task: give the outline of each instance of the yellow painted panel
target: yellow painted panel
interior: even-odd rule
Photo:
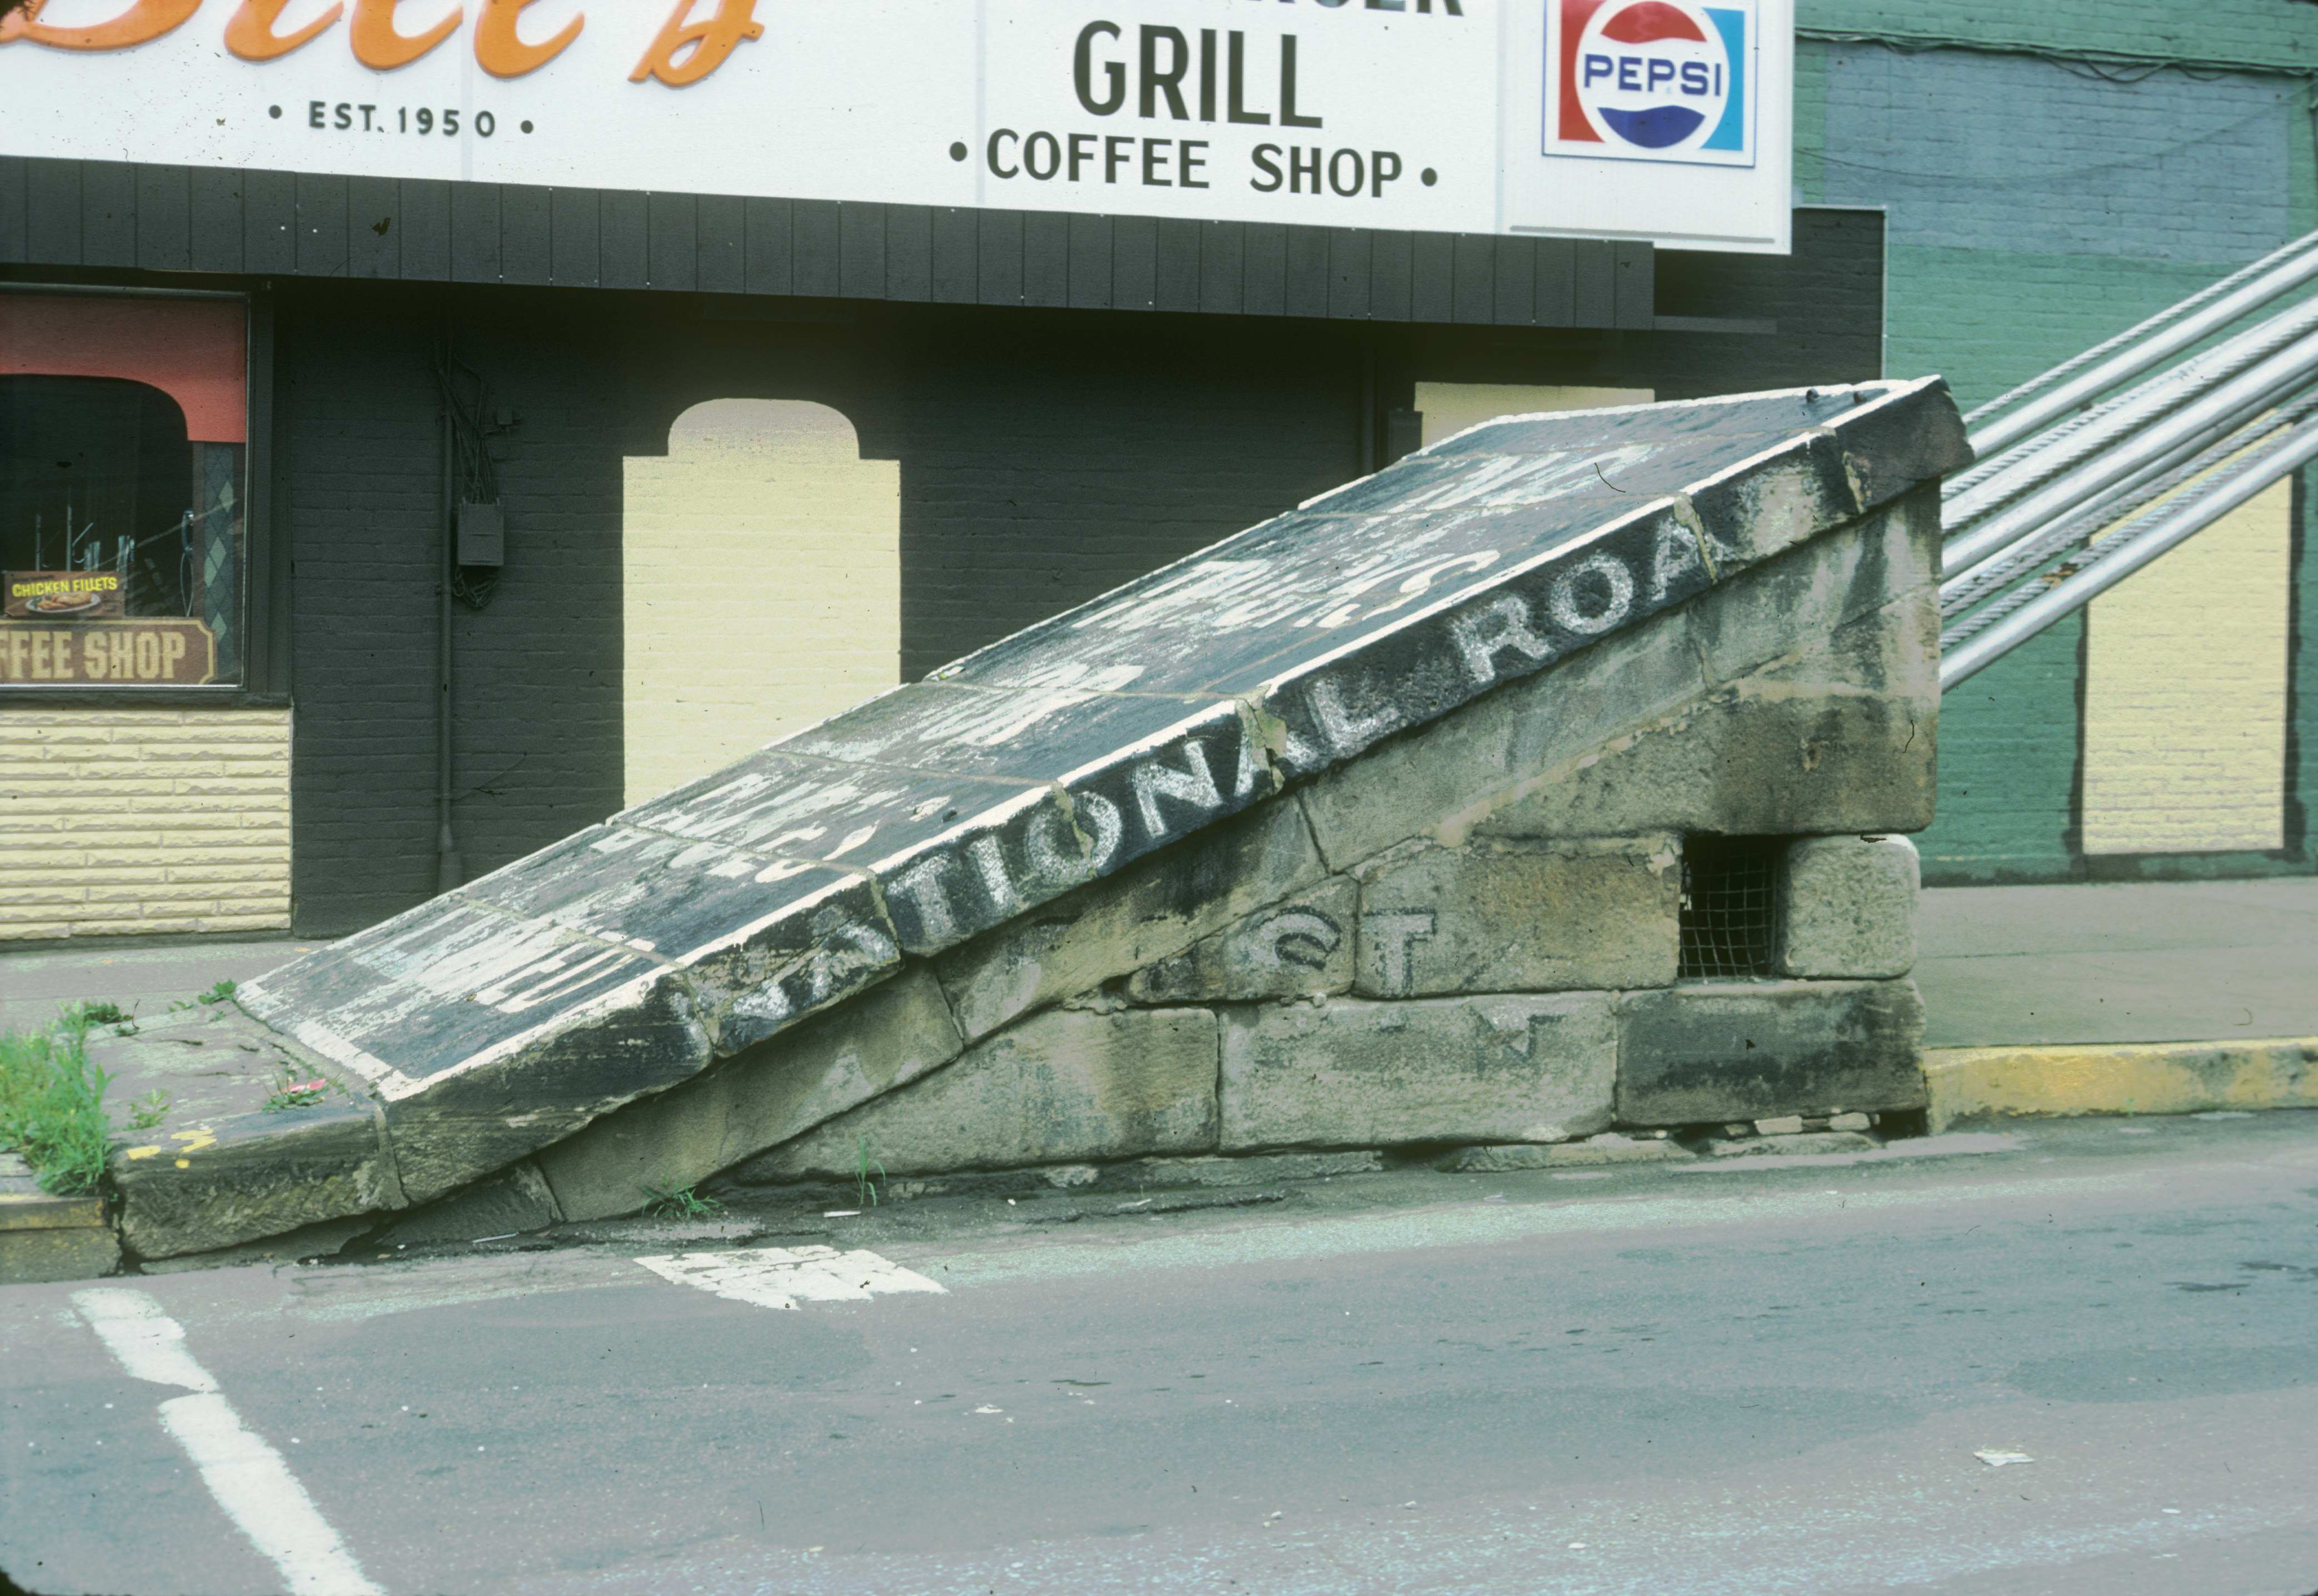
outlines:
[[[1653,402],[1654,390],[1569,386],[1420,382],[1415,385],[1415,407],[1423,415],[1422,444],[1428,445],[1499,416],[1604,408]]]
[[[0,709],[0,814],[13,835],[0,851],[0,942],[68,937],[238,932],[289,927],[291,908],[290,852],[284,825],[289,811],[292,715],[287,710]]]
[[[2292,487],[2283,481],[2099,597],[2089,607],[2083,798],[2084,848],[2089,854],[2151,854],[2274,849],[2283,845],[2290,598]]]
[[[626,459],[624,563],[625,798],[631,805],[724,766],[773,740],[831,715],[898,682],[900,645],[899,464],[860,458],[854,427],[834,408],[801,401],[724,399],[694,407],[676,421],[666,456]]]

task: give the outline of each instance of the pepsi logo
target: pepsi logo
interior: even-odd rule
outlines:
[[[1553,153],[1751,164],[1753,157],[1747,95],[1754,5],[1747,0],[1709,5],[1694,0],[1551,0],[1555,24],[1550,44],[1548,150]]]

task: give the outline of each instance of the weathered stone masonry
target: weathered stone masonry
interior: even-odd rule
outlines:
[[[532,1154],[566,1217],[616,1213],[726,1170],[750,1180],[849,1175],[868,1157],[893,1174],[1284,1148],[1551,1142],[1609,1127],[1918,1107],[1919,1009],[1905,972],[1913,875],[1891,836],[1929,821],[1935,713],[1936,478],[1964,458],[1953,408],[1936,381],[1503,421],[1464,435],[803,733],[265,980],[245,996],[274,1046],[346,1083],[367,1113],[388,1182],[344,1180],[346,1211],[424,1202]],[[1699,834],[1787,838],[1787,899],[1835,883],[1785,926],[1781,980],[1678,982],[1683,856]]]

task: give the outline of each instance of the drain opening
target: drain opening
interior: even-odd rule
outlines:
[[[1683,979],[1734,979],[1766,977],[1773,973],[1776,911],[1776,866],[1786,845],[1783,838],[1697,836],[1685,839],[1679,924],[1680,946],[1678,974]]]

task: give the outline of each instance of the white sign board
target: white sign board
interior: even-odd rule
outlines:
[[[1672,247],[1783,253],[1789,239],[1792,0],[38,0],[0,27],[0,154],[611,189],[737,194],[1464,232],[1650,239]]]

